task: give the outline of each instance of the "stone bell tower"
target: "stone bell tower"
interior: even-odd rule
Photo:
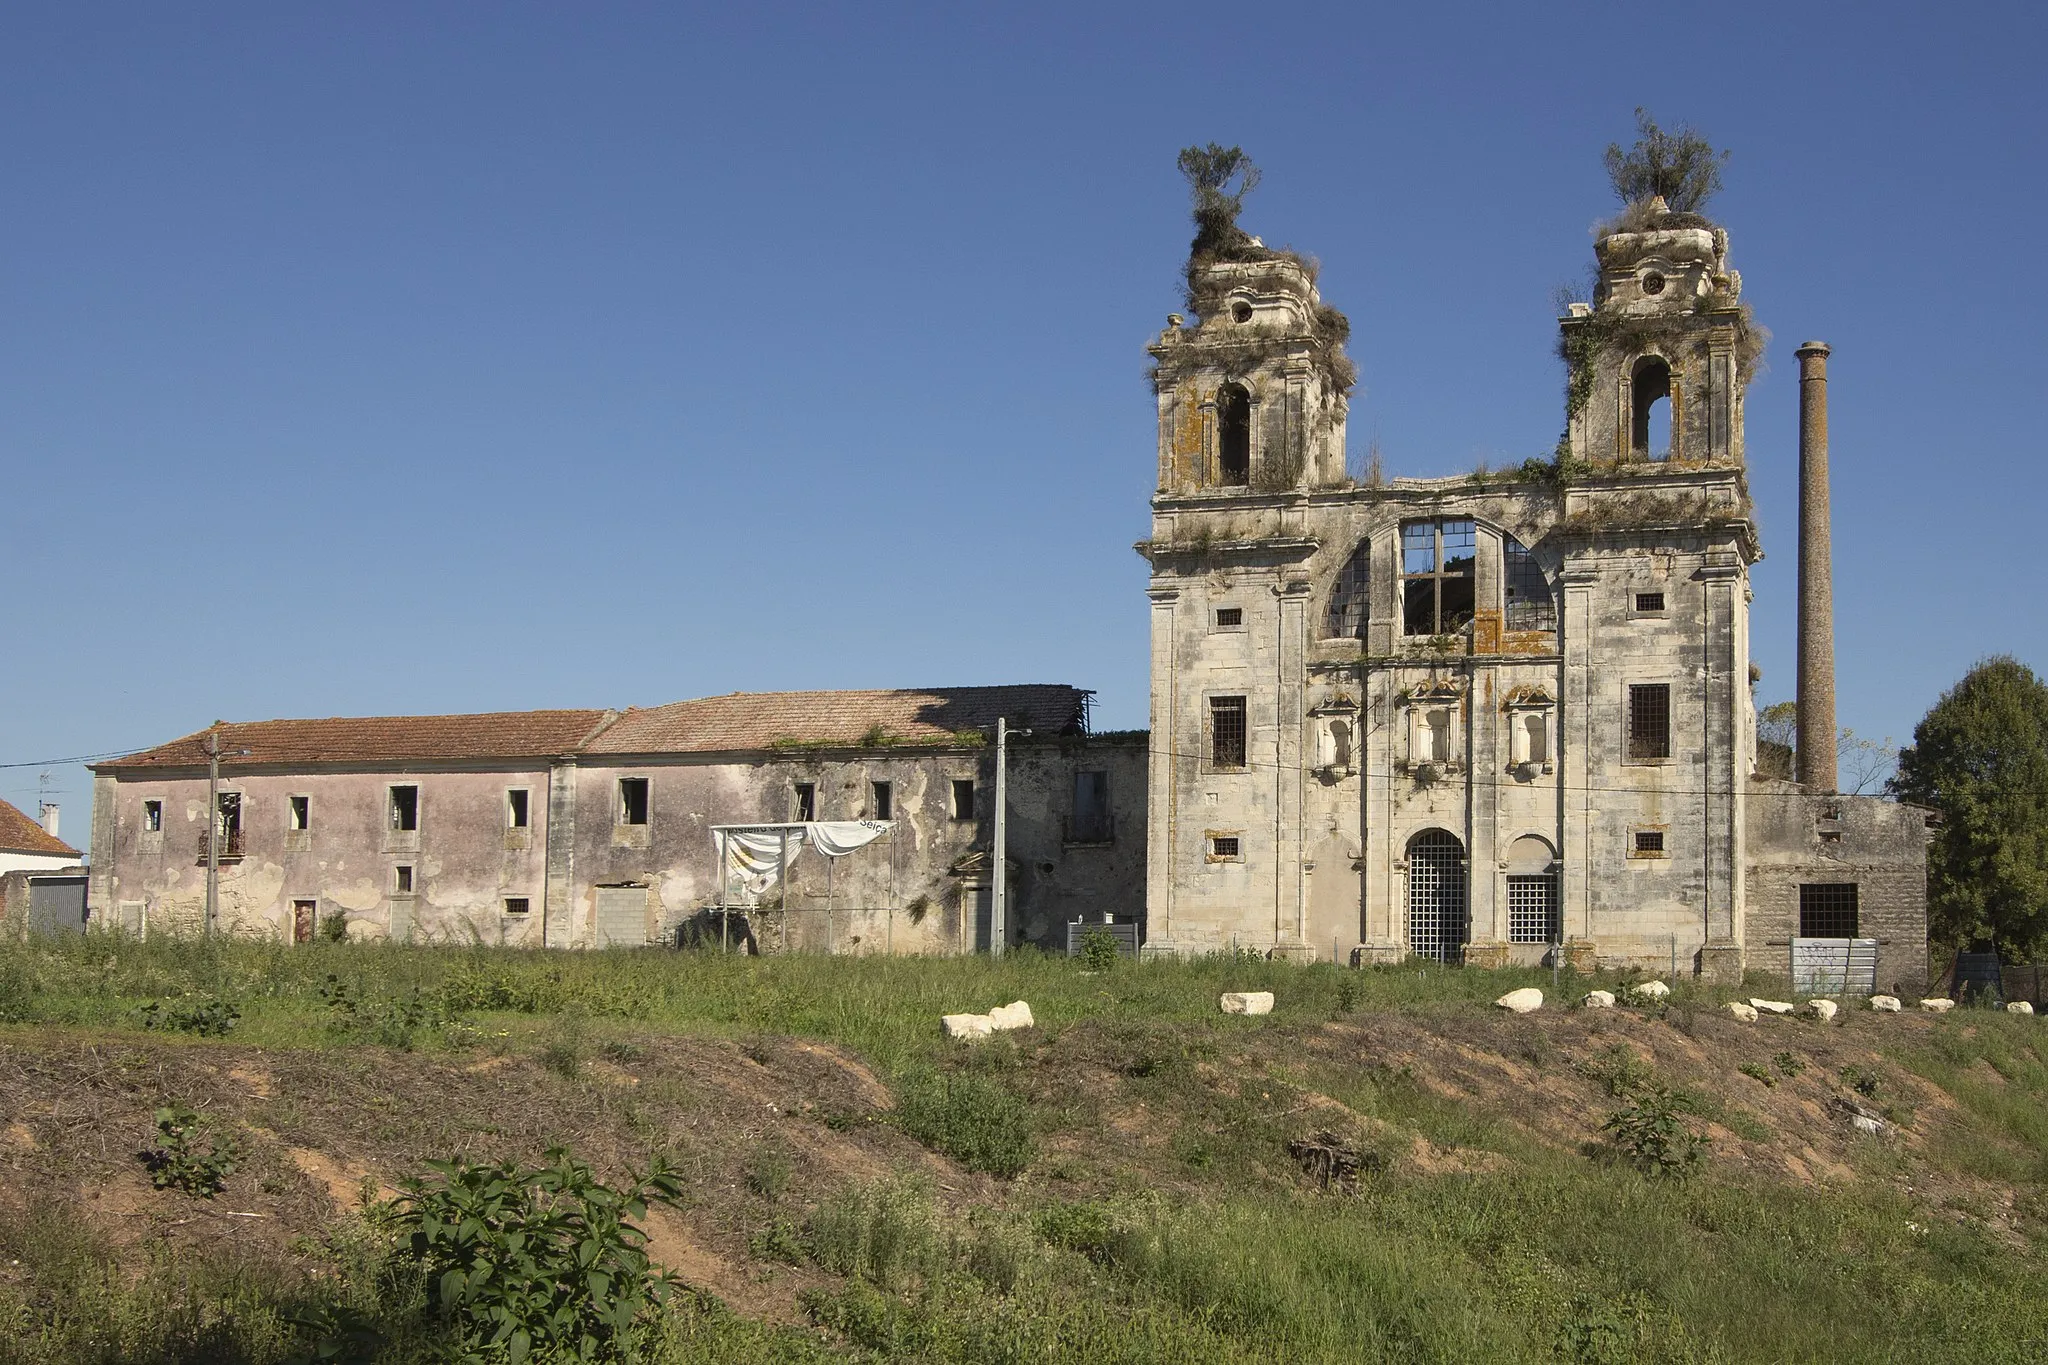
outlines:
[[[1320,300],[1312,265],[1293,253],[1272,251],[1250,239],[1227,259],[1200,259],[1190,265],[1192,324],[1176,313],[1149,351],[1153,358],[1159,422],[1159,494],[1167,497],[1199,493],[1281,494],[1344,485],[1344,425],[1355,368],[1342,349],[1350,328],[1342,313]]]
[[[1743,459],[1743,396],[1765,340],[1740,296],[1741,276],[1727,267],[1727,232],[1698,214],[1670,212],[1660,197],[1632,209],[1596,242],[1598,277],[1593,303],[1574,303],[1561,323],[1560,349],[1569,371],[1566,442],[1572,458],[1595,465],[1636,460],[1666,460],[1683,464],[1740,463]],[[1658,403],[1668,401],[1669,444],[1653,438],[1653,417]]]

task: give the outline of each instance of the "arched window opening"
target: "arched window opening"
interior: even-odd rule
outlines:
[[[1672,447],[1671,371],[1668,364],[1660,358],[1646,355],[1636,363],[1631,382],[1632,431],[1631,446],[1634,453],[1645,458],[1662,460],[1669,457]]]
[[[1466,937],[1467,889],[1464,850],[1457,837],[1444,830],[1427,830],[1413,837],[1408,847],[1409,949],[1412,955],[1441,962],[1460,962]]]
[[[1507,881],[1510,943],[1551,944],[1562,941],[1555,850],[1540,836],[1526,835],[1516,839],[1509,848]]]
[[[1241,384],[1229,383],[1220,388],[1216,402],[1219,438],[1218,482],[1225,486],[1247,486],[1250,482],[1250,394]]]
[[[1554,597],[1546,577],[1529,550],[1513,537],[1503,536],[1504,624],[1508,630],[1556,630],[1556,615]]]
[[[1325,637],[1364,639],[1369,618],[1370,541],[1360,543],[1340,570],[1329,603]]]

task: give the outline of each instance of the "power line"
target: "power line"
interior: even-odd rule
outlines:
[[[47,759],[35,761],[0,763],[0,770],[42,767],[52,767],[125,756],[139,751],[133,747],[118,750],[68,757]]]

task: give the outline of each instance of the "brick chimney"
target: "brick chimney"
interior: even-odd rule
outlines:
[[[1833,635],[1828,452],[1827,362],[1832,348],[1820,341],[1807,341],[1795,352],[1800,362],[1800,490],[1798,584],[1797,743],[1797,779],[1814,792],[1834,793],[1838,787]]]

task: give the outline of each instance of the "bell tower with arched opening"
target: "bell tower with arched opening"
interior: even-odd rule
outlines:
[[[1744,459],[1743,397],[1765,340],[1741,298],[1741,276],[1729,268],[1727,232],[1697,214],[1671,212],[1657,198],[1633,210],[1595,242],[1599,276],[1591,303],[1574,303],[1561,321],[1560,349],[1569,369],[1565,450],[1576,460],[1595,465],[1631,461],[1675,461],[1689,464],[1739,462]]]

